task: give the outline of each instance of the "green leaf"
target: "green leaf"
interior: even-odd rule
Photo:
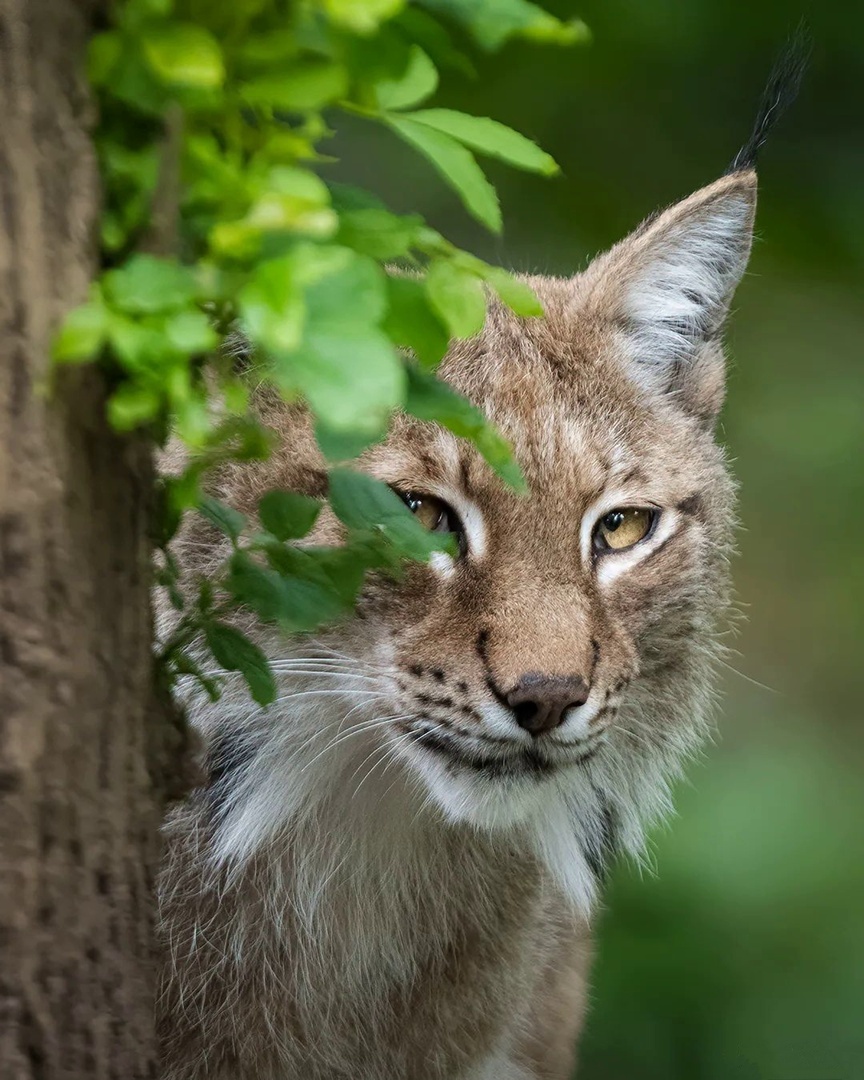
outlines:
[[[342,213],[336,241],[382,262],[408,254],[423,223],[419,217],[400,217],[382,209],[361,209]]]
[[[120,61],[123,49],[123,39],[116,30],[95,35],[89,42],[87,53],[87,74],[89,82],[95,87],[106,85]]]
[[[364,581],[368,560],[364,559],[364,552],[356,548],[355,544],[350,542],[342,547],[310,548],[305,550],[309,558],[314,560],[314,564],[326,577],[329,584],[346,608],[354,604]]]
[[[426,292],[434,309],[448,327],[453,337],[468,338],[479,332],[484,325],[486,309],[486,297],[482,283],[477,276],[450,259],[434,259],[430,266],[426,278]]]
[[[427,109],[408,114],[410,119],[451,136],[475,151],[500,160],[514,167],[549,176],[561,171],[554,159],[529,139],[505,125],[491,119],[473,116],[448,109]]]
[[[145,17],[152,16],[165,16],[172,13],[174,6],[174,0],[127,0],[126,14],[128,15],[130,11],[134,11],[135,15],[140,15]]]
[[[280,541],[296,539],[306,536],[312,528],[320,512],[322,504],[319,500],[297,493],[275,490],[269,492],[262,497],[258,505],[258,516],[263,527]]]
[[[226,584],[230,592],[241,602],[252,609],[265,621],[277,623],[287,630],[294,632],[311,630],[339,616],[344,607],[341,597],[329,582],[320,580],[312,563],[306,567],[309,576],[305,578],[285,576],[275,570],[261,566],[244,551],[237,551],[231,558]],[[302,553],[283,547],[281,553],[286,566],[295,574],[304,566],[301,560]],[[275,553],[268,551],[268,558]]]
[[[295,262],[291,255],[282,258],[265,261],[256,266],[251,280],[239,293],[238,304],[245,331],[253,341],[270,351],[292,350],[301,342],[306,309],[303,292],[296,281]]]
[[[386,311],[386,273],[371,259],[337,247],[313,249],[310,245],[304,252],[298,264],[298,273],[310,283],[306,293],[309,328],[317,331],[330,332],[338,328],[361,331],[379,325]]]
[[[278,358],[275,377],[279,385],[302,392],[314,412],[326,425],[335,430],[361,432],[372,438],[382,434],[392,410],[403,402],[405,390],[404,369],[388,338],[378,329],[362,331],[336,327],[330,331],[323,329],[309,332],[300,349]]]
[[[270,73],[249,80],[240,86],[240,92],[245,101],[251,105],[280,109],[302,111],[319,109],[344,97],[348,93],[349,79],[346,69],[341,65],[325,59],[315,58],[291,63],[283,71]]]
[[[527,489],[520,468],[514,459],[510,444],[474,405],[443,382],[413,366],[408,366],[409,389],[405,407],[406,411],[421,419],[437,422],[458,436],[470,439],[487,462],[508,485],[521,493]]]
[[[386,276],[382,268],[368,258],[338,247],[312,249],[308,248],[298,262],[298,275],[313,278],[306,289],[307,319],[303,340],[297,349],[273,354],[272,378],[284,392],[303,394],[318,417],[332,429],[378,436],[386,425],[390,412],[402,402],[405,390],[405,376],[400,359],[379,325],[386,311]]]
[[[275,434],[256,419],[248,416],[225,417],[221,424],[211,430],[208,442],[211,460],[222,460],[233,459],[239,461],[262,460],[268,458],[276,442]]]
[[[344,44],[345,56],[354,81],[352,89],[352,101],[375,111],[378,107],[375,86],[384,81],[397,81],[402,78],[407,70],[411,56],[411,42],[403,35],[386,24],[372,37],[349,36]]]
[[[497,267],[484,266],[482,276],[495,290],[502,301],[518,315],[525,317],[542,317],[544,312],[541,304],[533,290],[530,286],[507,271]]]
[[[129,431],[141,425],[155,420],[162,408],[162,398],[155,389],[133,383],[122,383],[109,399],[107,407],[108,418],[112,426],[119,431]]]
[[[439,79],[437,68],[424,50],[417,45],[412,45],[407,69],[402,77],[393,81],[388,80],[377,83],[376,90],[379,106],[385,110],[399,110],[411,108],[433,94],[437,88]]]
[[[352,185],[332,181],[329,185],[333,207],[341,214],[359,210],[366,210],[373,209],[383,211],[387,210],[385,203],[373,193]]]
[[[174,496],[174,490],[178,478],[165,476],[158,479],[155,487],[156,505],[153,521],[153,539],[156,546],[162,548],[166,548],[171,539],[175,536],[182,520],[183,508]]]
[[[381,533],[406,556],[425,561],[436,551],[455,551],[455,542],[451,535],[431,532],[423,527],[401,499],[385,484],[365,474],[342,468],[336,468],[330,471],[329,499],[331,507],[338,518],[351,529],[360,530],[372,529]]]
[[[236,543],[241,533],[248,523],[244,515],[220,500],[209,496],[202,496],[198,508],[201,514],[218,529]]]
[[[388,115],[385,121],[399,136],[426,157],[448,185],[456,191],[468,211],[492,232],[499,233],[502,226],[500,209],[496,192],[485,176],[471,153],[450,136],[405,117]]]
[[[113,307],[131,314],[146,314],[173,311],[189,305],[195,296],[196,286],[192,272],[175,261],[144,254],[139,254],[131,257],[122,267],[105,273],[103,281],[106,298]]]
[[[284,580],[278,573],[260,565],[251,558],[247,552],[241,550],[235,552],[230,561],[226,585],[229,591],[238,601],[252,609],[264,620],[270,622],[286,622],[288,614]]]
[[[211,321],[204,312],[194,309],[187,309],[172,315],[165,322],[165,334],[172,345],[180,352],[191,355],[207,353],[215,349],[219,342],[219,336],[211,324]]]
[[[329,238],[338,228],[338,217],[330,206],[330,192],[321,179],[308,169],[282,165],[277,165],[270,168],[255,184],[255,196],[245,216],[239,220],[219,221],[210,234],[211,243],[216,253],[243,258],[256,253],[263,235],[271,232],[290,231],[323,239]]]
[[[398,15],[397,24],[410,40],[420,45],[429,55],[438,68],[446,68],[457,71],[469,77],[476,77],[476,70],[471,61],[466,55],[455,48],[451,35],[442,24],[417,6],[411,5]]]
[[[305,288],[316,285],[328,276],[338,274],[347,269],[356,258],[355,254],[347,248],[333,244],[321,244],[303,243],[295,246],[292,250],[291,254],[298,284]],[[332,313],[321,309],[322,298],[314,290],[310,295],[314,317],[322,314],[326,316]],[[342,300],[347,298],[342,296],[337,303],[338,311],[333,311],[332,315],[344,310],[346,318],[354,318],[354,309],[351,305],[343,309]],[[366,295],[366,301],[374,298]],[[374,281],[370,287],[375,288]],[[361,297],[361,305],[365,299]]]
[[[70,311],[67,315],[52,345],[52,356],[55,361],[63,363],[89,361],[97,356],[106,340],[108,324],[108,314],[101,301],[92,301]]]
[[[217,662],[227,670],[240,672],[247,683],[254,700],[262,706],[272,703],[276,696],[276,685],[270,665],[263,651],[244,634],[232,626],[219,622],[212,622],[205,625],[205,639]]]
[[[316,416],[314,428],[316,440],[323,455],[330,462],[344,462],[357,457],[371,445],[379,441],[385,434],[384,428],[370,430],[333,428]]]
[[[491,51],[499,48],[512,37],[518,36],[539,42],[561,45],[570,45],[590,40],[590,33],[586,25],[578,18],[563,22],[528,0],[422,0],[423,6],[449,16],[466,27],[480,46]]]
[[[425,367],[434,368],[446,354],[449,342],[448,329],[431,305],[424,282],[415,278],[393,274],[387,277],[388,311],[383,324],[384,330],[397,345],[411,349],[418,361]]]
[[[176,611],[182,611],[185,606],[185,601],[183,596],[177,586],[177,575],[175,571],[163,566],[154,570],[154,580],[156,585],[165,588],[170,602]]]
[[[191,657],[188,651],[176,647],[171,650],[167,659],[171,670],[177,675],[189,675],[196,679],[207,694],[212,703],[217,702],[221,696],[221,688],[217,680],[205,674],[199,663]]]
[[[293,27],[271,27],[260,33],[245,33],[238,49],[238,57],[243,65],[256,66],[284,65],[291,62],[297,55],[300,49],[297,33]]]
[[[171,393],[172,387],[169,383],[169,400],[174,416],[174,422],[177,433],[185,444],[192,449],[201,449],[205,447],[212,427],[212,416],[205,396],[200,387],[193,388],[190,392],[182,387],[178,393]],[[188,380],[188,368],[180,369]]]
[[[128,371],[142,377],[152,378],[158,372],[160,377],[168,367],[176,366],[176,352],[170,344],[161,329],[122,315],[111,312],[108,324],[108,337],[110,344],[122,366]]]
[[[226,75],[220,46],[210,32],[200,26],[190,23],[170,22],[145,30],[141,43],[144,55],[152,71],[166,83],[202,89],[210,89],[220,87]]]
[[[525,317],[541,317],[543,313],[542,305],[533,290],[527,283],[503,268],[489,264],[467,252],[458,250],[445,253],[450,260],[462,270],[486,282],[495,290],[502,301],[518,315]]]
[[[405,0],[323,0],[323,7],[331,21],[336,25],[341,26],[359,35],[368,35],[373,33],[381,23],[393,17],[404,7]]]

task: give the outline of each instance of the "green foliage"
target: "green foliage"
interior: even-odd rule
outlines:
[[[547,175],[553,175],[559,171],[555,160],[530,140],[502,124],[487,118],[475,117],[447,109],[427,109],[410,114],[412,120],[432,128],[449,136],[475,151],[501,160],[514,167]]]
[[[581,22],[563,23],[527,0],[317,0],[300,5],[278,0],[116,0],[113,26],[92,40],[88,68],[101,108],[97,145],[106,192],[102,239],[107,267],[86,305],[71,313],[54,342],[55,361],[69,364],[98,359],[114,368],[109,417],[121,431],[147,425],[157,440],[173,429],[193,452],[187,472],[164,483],[159,540],[164,549],[187,511],[198,511],[228,539],[229,561],[191,600],[170,552],[164,551],[158,577],[182,615],[162,657],[174,674],[193,674],[213,693],[219,690],[188,650],[202,640],[222,668],[243,674],[257,702],[271,701],[276,690],[261,651],[225,620],[238,605],[287,631],[305,632],[341,615],[354,601],[367,571],[398,573],[402,562],[452,548],[452,538],[424,531],[397,495],[365,474],[339,466],[384,436],[392,413],[400,408],[472,440],[503,481],[518,488],[523,481],[508,444],[476,409],[433,375],[451,337],[470,337],[482,328],[490,290],[522,317],[543,314],[528,286],[453,246],[415,215],[396,215],[372,195],[329,182],[323,149],[340,112],[382,125],[421,154],[460,198],[468,212],[495,233],[502,229],[498,199],[475,154],[548,176],[558,171],[554,161],[529,140],[494,120],[423,105],[436,93],[443,72],[474,70],[465,49],[495,50],[513,37],[565,45],[586,37]],[[322,509],[319,500],[275,490],[262,496],[254,522],[205,493],[207,471],[225,462],[265,457],[272,442],[249,406],[262,387],[307,405],[330,470],[329,503],[345,530],[344,547],[322,548],[304,542]],[[241,331],[253,358],[253,378],[236,373],[226,341]]]
[[[418,123],[410,113],[404,116],[391,115],[387,119],[390,128],[423,155],[460,197],[468,211],[482,224],[494,232],[499,233],[502,227],[501,213],[496,191],[486,177],[470,151],[456,139],[422,123]]]
[[[266,658],[261,649],[233,626],[220,622],[204,623],[205,639],[216,661],[225,669],[231,671],[239,671],[243,676],[255,701],[263,705],[269,704],[274,700],[276,693],[275,683]]]
[[[282,491],[270,491],[259,500],[258,513],[262,526],[280,542],[305,536],[313,527],[321,508],[319,501],[300,494]]]
[[[431,533],[420,524],[400,498],[385,485],[369,476],[343,468],[335,468],[330,473],[330,502],[334,513],[349,529],[361,532],[368,530],[389,540],[398,551],[414,559],[426,560],[436,551],[443,550],[456,553],[452,536]]]

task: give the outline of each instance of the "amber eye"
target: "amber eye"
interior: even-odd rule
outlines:
[[[411,491],[406,492],[400,491],[399,495],[424,527],[433,532],[460,533],[461,527],[455,512],[444,502],[436,497]]]
[[[631,547],[647,537],[651,531],[658,513],[652,509],[627,507],[613,510],[602,517],[595,528],[594,545],[596,551],[620,551]]]

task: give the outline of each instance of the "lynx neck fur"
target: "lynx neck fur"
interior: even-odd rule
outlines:
[[[734,490],[713,426],[723,399],[722,325],[749,254],[756,196],[756,173],[744,166],[656,216],[574,278],[527,277],[542,302],[544,318],[520,319],[493,302],[481,335],[453,345],[440,370],[444,379],[482,408],[511,441],[530,490],[519,496],[496,478],[473,447],[432,424],[397,415],[387,440],[366,452],[359,466],[399,490],[428,527],[456,531],[461,553],[412,566],[402,581],[373,580],[354,616],[312,642],[296,643],[257,629],[280,681],[278,702],[261,710],[231,681],[221,703],[191,702],[192,719],[203,735],[209,779],[169,820],[161,896],[166,961],[161,1013],[167,1080],[555,1080],[570,1078],[585,999],[591,917],[605,866],[613,852],[641,853],[645,826],[668,809],[668,784],[707,732],[713,669],[727,605]],[[255,470],[227,467],[216,480],[216,494],[249,514],[263,490],[278,487],[321,495],[326,475],[304,412],[263,396],[259,409],[281,438],[281,450]],[[221,542],[202,526],[189,526],[177,551],[191,571],[209,568],[222,556]],[[338,523],[324,512],[312,541],[339,543]]]

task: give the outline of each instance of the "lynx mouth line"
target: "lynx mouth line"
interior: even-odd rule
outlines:
[[[530,748],[521,750],[516,756],[508,757],[491,756],[466,752],[447,736],[427,729],[422,730],[400,723],[398,729],[426,749],[446,759],[451,767],[463,767],[495,779],[507,779],[530,775],[539,778],[550,776],[568,768],[585,763],[595,756],[599,748],[599,742],[578,756],[556,761],[540,755]]]

